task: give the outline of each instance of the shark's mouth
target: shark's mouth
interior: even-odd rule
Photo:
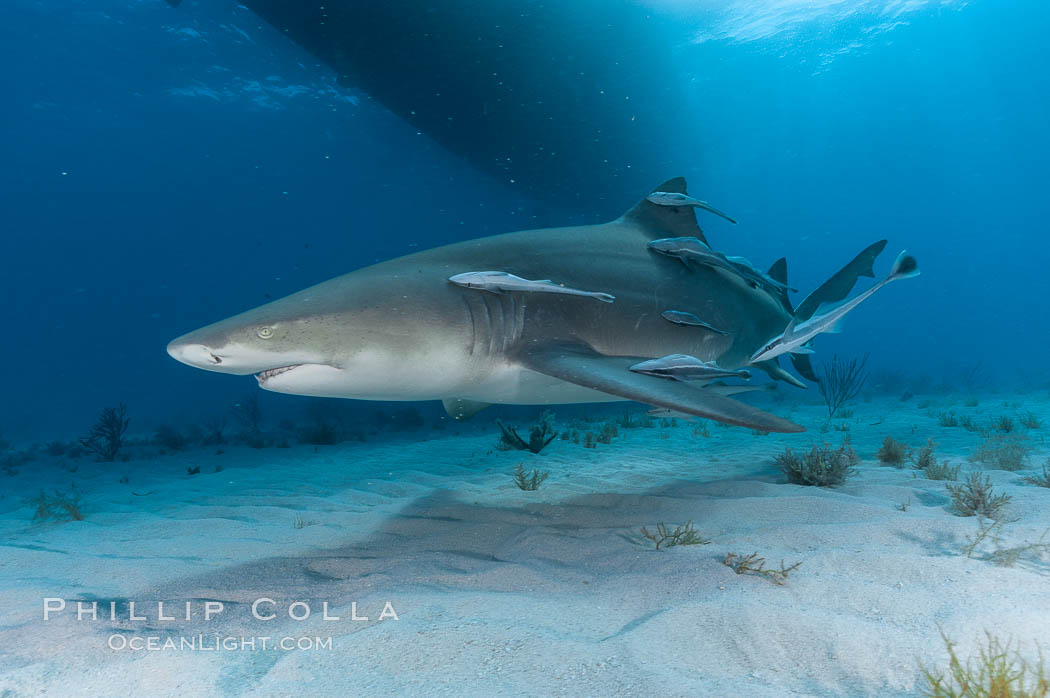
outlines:
[[[293,370],[303,365],[304,364],[297,364],[270,369],[261,372],[256,375],[257,380],[260,385],[264,383],[268,380],[282,374]]]

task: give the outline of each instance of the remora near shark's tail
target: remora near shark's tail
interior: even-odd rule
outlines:
[[[794,311],[788,309],[799,322],[809,319],[821,305],[834,303],[845,299],[856,284],[860,276],[874,278],[874,262],[884,249],[888,242],[884,239],[870,245],[804,299]],[[795,370],[808,380],[815,382],[819,380],[813,368],[808,354],[793,354],[790,357]]]
[[[916,276],[920,273],[916,259],[903,250],[896,259],[887,277],[851,300],[840,303],[826,312],[803,320],[796,314],[781,334],[752,356],[752,362],[762,362],[771,360],[784,353],[807,354],[812,352],[808,344],[819,334],[839,331],[839,325],[845,316],[885,285],[897,280]]]

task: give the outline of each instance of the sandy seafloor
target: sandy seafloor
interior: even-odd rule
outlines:
[[[944,665],[943,629],[968,656],[987,630],[1014,641],[1031,658],[1050,647],[1050,559],[1032,554],[1008,568],[960,553],[978,521],[952,514],[944,482],[925,480],[917,470],[882,466],[873,455],[887,433],[918,447],[933,435],[941,458],[989,473],[998,490],[1013,496],[1004,544],[1034,543],[1050,525],[1050,490],[1021,482],[1047,462],[1050,403],[1044,394],[986,396],[969,408],[961,396],[911,399],[879,398],[855,404],[849,435],[863,462],[847,484],[833,489],[788,485],[771,460],[786,447],[840,441],[841,432],[820,433],[823,405],[782,402],[770,408],[809,427],[805,435],[763,435],[709,423],[710,437],[693,436],[694,424],[622,430],[613,443],[590,449],[557,439],[541,456],[494,449],[497,431],[483,412],[472,426],[420,431],[412,438],[284,449],[198,448],[144,462],[97,463],[41,457],[0,480],[0,696],[59,695],[289,695],[870,696],[914,695],[921,685],[919,664]],[[1045,426],[1027,433],[1033,450],[1025,472],[994,471],[969,460],[982,436],[959,428],[939,427],[935,413],[947,409],[987,422],[999,414],[1035,413]],[[332,637],[331,650],[113,651],[106,644],[114,636]],[[72,608],[43,621],[45,597],[110,600],[135,600],[148,621],[129,621],[123,604],[117,621],[76,620]],[[32,523],[31,495],[73,482],[82,491],[84,521]],[[727,553],[758,553],[774,564],[803,562],[782,587],[760,576],[738,575],[721,563]],[[690,520],[712,543],[657,551],[638,528]],[[551,472],[538,492],[518,490],[510,474],[519,462]],[[157,621],[157,600],[193,601],[194,620]],[[278,620],[252,620],[247,605],[261,596],[277,600]],[[312,606],[310,619],[291,622],[283,610],[296,599]],[[204,600],[224,601],[224,613],[205,623],[201,618]],[[400,619],[376,620],[387,601]],[[320,619],[323,601],[340,622]],[[349,620],[351,601],[368,621]]]

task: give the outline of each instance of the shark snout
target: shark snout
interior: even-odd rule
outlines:
[[[276,367],[280,363],[280,359],[264,352],[251,351],[227,341],[208,342],[209,337],[203,337],[198,333],[192,333],[171,341],[166,348],[170,356],[180,362],[190,366],[206,370],[237,375],[245,375]]]
[[[167,345],[167,353],[177,361],[196,368],[235,375],[248,375],[306,364],[331,363],[315,352],[306,352],[301,350],[287,351],[232,340],[228,335],[198,331],[176,338]]]
[[[217,368],[223,363],[222,357],[213,352],[210,348],[202,344],[175,340],[168,344],[167,351],[171,357],[187,365],[210,370],[222,370]]]

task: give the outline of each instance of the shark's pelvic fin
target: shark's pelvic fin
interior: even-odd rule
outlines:
[[[712,391],[679,382],[629,371],[630,366],[647,358],[602,355],[583,345],[549,344],[529,348],[518,357],[521,364],[530,370],[582,386],[628,399],[722,422],[770,432],[794,433],[804,431],[802,426]]]
[[[479,412],[490,406],[490,403],[481,402],[458,398],[443,399],[442,403],[448,415],[458,421],[467,420]]]
[[[620,218],[635,224],[644,229],[652,238],[669,237],[697,237],[706,244],[707,241],[697,222],[694,208],[690,206],[663,206],[655,204],[644,198]],[[686,194],[686,180],[682,177],[676,177],[655,187],[651,192],[669,192]]]

